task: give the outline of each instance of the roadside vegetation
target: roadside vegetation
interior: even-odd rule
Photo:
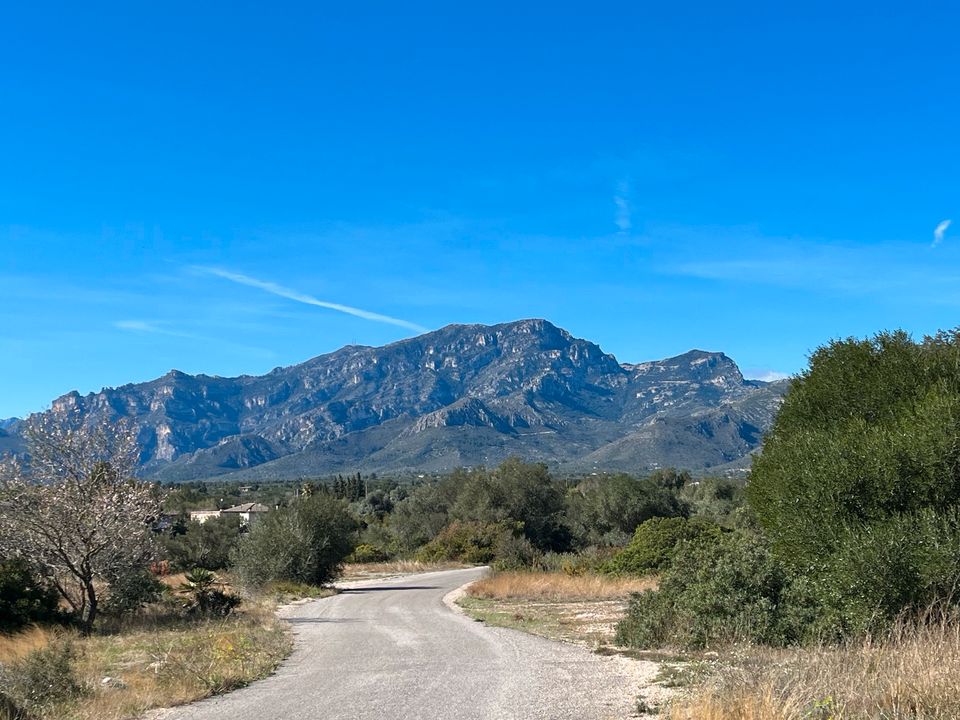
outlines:
[[[704,649],[718,653],[686,695],[670,707],[671,718],[786,720],[796,718],[946,719],[960,716],[960,697],[955,682],[960,635],[956,588],[960,580],[960,338],[949,332],[917,342],[898,332],[863,340],[836,341],[812,354],[809,368],[794,381],[760,456],[755,460],[739,522],[732,530],[682,538],[659,564],[659,589],[635,595],[617,631],[618,642],[638,648],[675,647],[702,659]]]
[[[918,342],[898,333],[832,343],[812,354],[809,369],[795,379],[749,479],[695,478],[672,468],[641,475],[595,473],[557,478],[544,465],[511,458],[494,468],[461,469],[445,476],[399,479],[356,474],[273,485],[187,484],[165,489],[136,479],[135,439],[130,429],[32,425],[29,461],[7,458],[0,468],[0,656],[0,717],[130,717],[151,706],[172,704],[235,688],[272,671],[290,647],[281,624],[271,618],[277,603],[336,592],[329,585],[347,569],[351,579],[488,563],[494,575],[473,585],[459,602],[478,619],[592,647],[668,659],[661,683],[687,688],[664,712],[675,718],[909,718],[919,720],[960,716],[960,697],[948,684],[960,653],[957,594],[960,566],[960,337],[950,332]],[[222,509],[241,501],[269,506],[254,522],[229,514],[191,521],[189,511]]]
[[[123,426],[86,427],[71,425],[68,419],[60,424],[42,420],[28,426],[29,458],[4,458],[0,469],[0,716],[4,720],[41,720],[45,718],[112,719],[136,717],[148,709],[186,702],[238,688],[272,672],[292,648],[286,626],[274,616],[277,602],[332,592],[319,586],[333,578],[355,544],[356,521],[344,501],[321,494],[276,510],[265,521],[247,528],[236,521],[218,520],[207,525],[165,522],[163,489],[135,478],[137,453],[134,433]]]

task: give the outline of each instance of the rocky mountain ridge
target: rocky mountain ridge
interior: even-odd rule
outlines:
[[[454,325],[382,347],[350,346],[262,376],[218,377],[172,371],[153,381],[106,389],[83,396],[74,391],[55,400],[48,412],[63,416],[76,413],[87,422],[128,417],[138,428],[144,474],[166,480],[200,479],[229,474],[239,479],[291,478],[343,471],[443,471],[458,466],[491,465],[514,453],[572,470],[596,468],[638,471],[669,465],[700,469],[744,462],[760,443],[775,414],[787,384],[745,380],[735,363],[724,354],[694,350],[671,359],[623,365],[595,344],[574,336],[544,320],[524,320],[496,325]]]

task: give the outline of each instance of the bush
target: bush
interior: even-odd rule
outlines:
[[[203,568],[195,568],[185,576],[186,583],[181,587],[190,592],[190,600],[185,607],[187,615],[196,615],[226,617],[241,603],[240,597],[225,592],[221,589],[216,587],[218,580],[213,573]]]
[[[754,467],[746,490],[750,507],[780,558],[794,569],[818,606],[817,632],[838,637],[880,630],[902,611],[914,611],[955,595],[960,578],[960,395],[960,336],[954,331],[915,344],[905,333],[885,333],[868,340],[841,340],[815,351],[808,370],[793,383]]]
[[[943,601],[956,603],[960,579],[960,511],[953,507],[941,513],[928,509],[915,513],[894,516],[870,526],[852,527],[845,530],[838,551],[814,573],[805,573],[805,580],[820,605],[820,610],[815,632],[823,637],[840,639],[847,636],[880,633],[902,614],[922,615],[932,603]]]
[[[508,533],[500,537],[495,548],[495,557],[494,568],[499,571],[504,570],[516,570],[528,568],[535,566],[542,555],[527,538]]]
[[[392,556],[390,552],[379,546],[365,543],[358,545],[347,559],[348,562],[359,563],[368,563],[383,562],[389,560]]]
[[[232,554],[235,569],[242,583],[254,586],[261,586],[273,581],[284,580],[313,585],[325,584],[335,577],[345,559],[354,549],[357,524],[349,512],[345,503],[326,494],[316,494],[284,508],[273,511],[255,525],[240,541]]]
[[[230,553],[241,536],[241,525],[239,516],[223,516],[209,519],[202,523],[194,521],[187,523],[185,532],[169,536],[165,540],[166,554],[174,570],[183,571],[198,567],[213,571],[224,569],[228,566]]]
[[[513,535],[514,528],[505,523],[484,523],[473,521],[455,521],[446,527],[431,541],[422,547],[416,554],[416,559],[421,562],[456,561],[477,564],[486,564],[492,562],[497,554],[497,549],[507,537]]]
[[[0,694],[27,714],[40,713],[51,704],[81,695],[85,690],[78,680],[73,664],[75,649],[69,639],[61,637],[54,640],[46,647],[32,651],[22,658],[0,667]]]
[[[122,616],[138,611],[146,605],[157,602],[167,587],[146,569],[124,573],[117,578],[109,585],[109,593],[103,607],[103,613],[114,616]]]
[[[13,631],[34,622],[47,622],[59,619],[58,607],[58,597],[56,592],[40,583],[25,562],[15,559],[0,561],[0,631],[7,632]]]
[[[703,648],[735,641],[748,641],[777,645],[794,644],[804,637],[813,617],[787,569],[774,557],[765,541],[758,536],[737,532],[720,536],[704,535],[696,540],[682,542],[662,577],[659,590],[646,592],[632,597],[627,615],[618,625],[616,637],[619,644],[647,648],[667,645],[687,648]]]
[[[631,574],[640,575],[664,569],[671,562],[674,552],[682,541],[718,540],[721,534],[721,528],[711,521],[701,518],[688,519],[680,517],[673,518],[654,518],[646,521],[637,528],[629,545],[602,566],[602,571],[614,574]]]
[[[589,547],[580,552],[558,553],[545,553],[536,559],[534,569],[546,572],[561,572],[570,576],[578,576],[601,573],[603,566],[611,560],[615,550],[612,548],[602,547]]]

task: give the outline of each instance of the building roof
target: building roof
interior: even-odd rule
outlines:
[[[261,513],[268,512],[269,508],[259,503],[244,503],[239,505],[222,510],[223,513]]]

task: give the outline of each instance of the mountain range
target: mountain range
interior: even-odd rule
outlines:
[[[530,319],[496,325],[454,325],[381,347],[351,346],[258,376],[220,377],[172,371],[152,381],[106,389],[83,396],[74,391],[55,400],[47,412],[57,416],[76,413],[88,422],[127,417],[138,428],[144,475],[169,482],[227,476],[240,480],[284,479],[353,471],[440,472],[460,466],[494,465],[511,454],[546,462],[562,471],[621,470],[640,472],[671,465],[696,471],[745,468],[771,424],[789,381],[770,383],[745,379],[733,360],[722,353],[694,350],[668,359],[637,364],[622,363],[593,343],[576,337],[544,320]],[[17,420],[0,423],[0,452],[20,448]]]

